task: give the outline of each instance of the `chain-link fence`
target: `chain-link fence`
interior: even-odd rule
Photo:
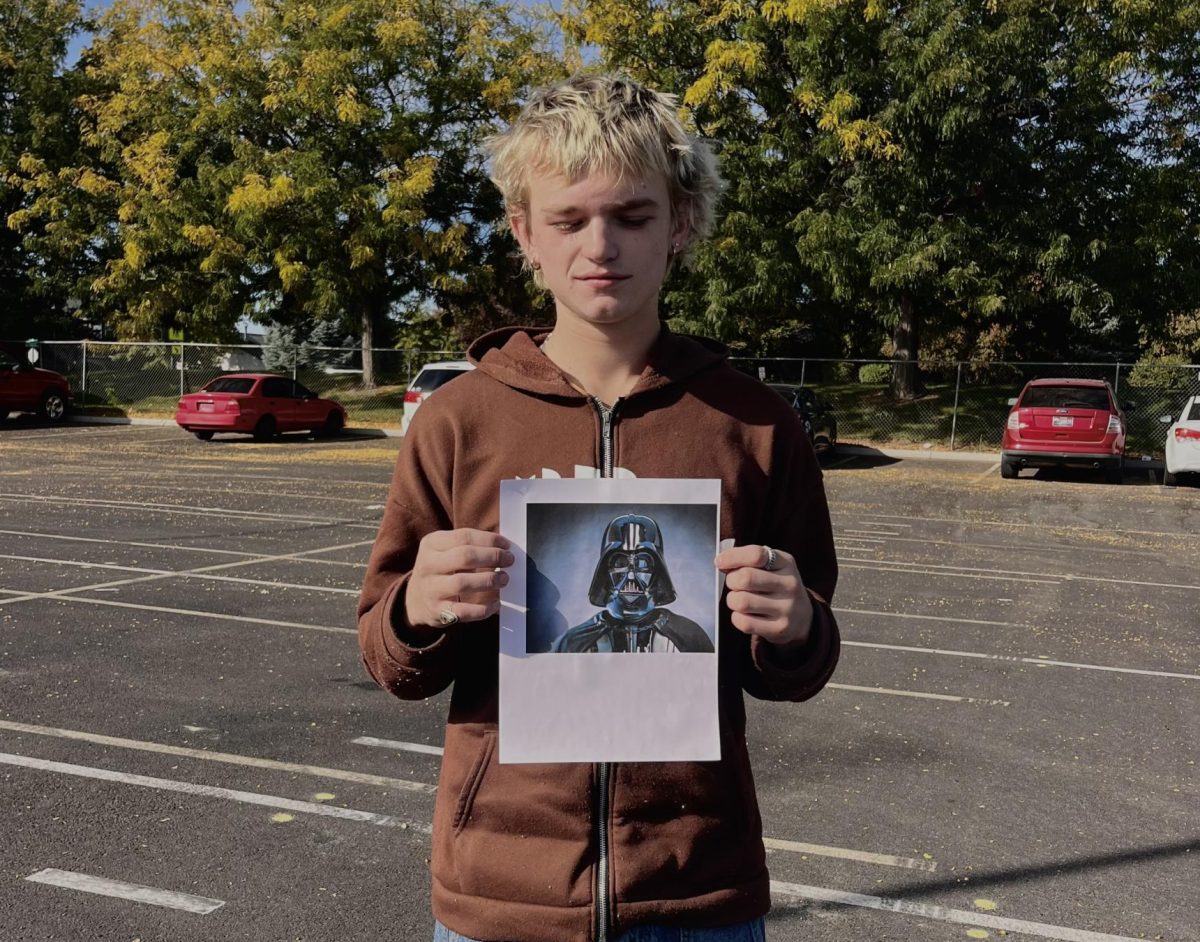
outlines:
[[[837,418],[839,441],[925,445],[955,449],[998,450],[1010,402],[1030,378],[1047,377],[1105,379],[1114,387],[1129,422],[1128,453],[1161,456],[1165,431],[1160,416],[1177,413],[1186,396],[1200,394],[1200,366],[1138,365],[1115,363],[1028,363],[984,361],[921,362],[919,395],[900,401],[891,396],[893,361],[815,359],[735,358],[735,366],[768,382],[809,386],[826,400]],[[130,415],[172,415],[179,395],[196,390],[219,374],[236,371],[267,371],[292,376],[316,393],[344,403],[355,425],[399,426],[405,388],[425,362],[462,358],[462,351],[373,349],[374,387],[363,386],[362,353],[358,348],[233,346],[187,343],[88,342],[44,342],[44,365],[65,374],[72,383],[77,409],[109,408]]]
[[[173,415],[179,396],[196,391],[216,376],[231,372],[270,372],[291,376],[319,395],[335,399],[348,408],[352,422],[362,425],[399,426],[405,389],[424,363],[463,357],[462,351],[373,349],[374,386],[364,387],[361,349],[302,346],[282,349],[256,345],[220,345],[187,343],[43,342],[43,365],[66,375],[72,385],[76,411],[113,412],[130,415]]]
[[[1200,394],[1200,365],[1185,366],[1108,363],[1028,363],[985,361],[921,362],[921,385],[915,398],[897,401],[890,390],[894,361],[760,358],[734,360],[739,368],[770,382],[809,386],[827,401],[837,419],[840,442],[911,444],[963,450],[998,450],[1010,404],[1028,380],[1036,378],[1107,379],[1126,413],[1128,425],[1127,454],[1161,456],[1165,437],[1164,414],[1177,415],[1187,396]]]

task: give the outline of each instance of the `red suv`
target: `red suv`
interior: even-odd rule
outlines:
[[[37,412],[46,422],[57,423],[64,421],[67,416],[71,400],[69,384],[64,376],[54,371],[35,367],[12,358],[4,352],[0,352],[0,419],[6,418],[9,412]]]
[[[1027,383],[1018,398],[1010,401],[1011,407],[1003,437],[1000,469],[1002,478],[1016,478],[1021,468],[1050,466],[1091,468],[1103,470],[1109,483],[1120,483],[1122,479],[1127,428],[1125,416],[1117,402],[1111,386],[1105,381],[1074,379],[1036,379]]]

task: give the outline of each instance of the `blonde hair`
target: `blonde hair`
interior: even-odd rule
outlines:
[[[724,185],[720,177],[715,156],[707,143],[687,132],[678,115],[676,97],[652,89],[624,75],[608,74],[581,74],[537,90],[513,125],[484,144],[492,162],[491,178],[501,192],[508,215],[526,214],[529,206],[529,178],[535,173],[559,173],[572,182],[589,173],[600,173],[621,180],[658,171],[667,181],[673,219],[683,216],[688,225],[688,246],[712,232],[716,204]]]

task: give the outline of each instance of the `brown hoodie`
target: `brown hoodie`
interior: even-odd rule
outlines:
[[[404,700],[429,697],[453,685],[433,827],[433,910],[439,920],[462,935],[488,942],[585,942],[613,937],[635,925],[721,926],[758,917],[770,907],[760,819],[746,746],[743,690],[760,699],[801,701],[814,695],[830,679],[839,653],[838,631],[828,606],[836,581],[836,562],[821,473],[799,420],[780,396],[728,365],[723,348],[662,330],[636,388],[614,406],[606,456],[599,405],[575,389],[536,345],[546,330],[514,328],[483,336],[469,351],[477,368],[432,396],[415,416],[400,452],[358,607],[358,631],[366,668],[379,684]],[[405,624],[403,596],[421,538],[432,531],[462,527],[498,530],[500,479],[610,473],[617,467],[640,477],[721,478],[721,539],[769,545],[793,554],[815,603],[811,638],[800,648],[781,649],[735,630],[721,605],[719,687],[722,758],[719,762],[499,765],[496,759],[498,621],[462,624],[442,633]]]

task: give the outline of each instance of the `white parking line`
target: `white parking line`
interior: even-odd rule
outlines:
[[[920,516],[912,514],[896,515],[877,513],[870,514],[845,511],[840,515],[864,519],[873,518],[887,519],[889,527],[902,525],[890,521],[914,521],[952,524],[956,526],[993,527],[1003,529],[1022,528],[1042,531],[1049,529],[1087,533],[1101,533],[1122,536],[1126,535],[1157,536],[1176,538],[1181,534],[1177,531],[1157,531],[1131,530],[1093,526],[1063,525],[1057,524],[1050,526],[1044,522],[1034,523],[1017,522],[1010,519],[970,519],[929,516]]]
[[[960,617],[895,612],[836,607],[834,610],[836,615],[841,613],[915,620],[922,620],[1001,627],[1028,628],[1034,627],[1027,624],[991,620],[975,619]]]
[[[1125,586],[1135,585],[1144,587],[1181,589],[1191,591],[1200,591],[1200,584],[1158,582],[1067,573],[1034,572],[1012,571],[989,568],[954,566],[928,563],[911,564],[895,560],[878,560],[876,565],[852,567],[874,569],[881,571],[908,572],[924,575],[939,575],[1056,584],[1063,582],[1092,582]],[[1052,578],[1030,578],[1035,576],[1048,576]]]
[[[108,590],[112,588],[173,578],[194,576],[198,577],[223,578],[204,575],[221,570],[292,559],[312,553],[333,551],[369,545],[370,541],[358,541],[349,543],[292,553],[257,557],[184,570],[170,571],[144,570],[155,574],[124,580],[118,580],[43,592],[28,593],[14,598],[0,599],[0,605],[36,600],[69,598],[79,592]],[[310,585],[264,582],[260,584],[311,590],[316,588]],[[331,592],[357,595],[359,590],[343,589],[330,589]],[[228,576],[225,581],[257,583],[257,580],[245,580]]]
[[[258,474],[219,471],[213,472],[196,471],[192,465],[182,466],[177,465],[173,466],[186,471],[188,479],[251,480],[258,483],[269,482],[310,483],[328,486],[332,483],[329,479],[287,476],[273,474],[268,477]],[[99,472],[110,471],[122,480],[127,480],[133,476],[151,477],[158,481],[162,476],[162,471],[158,468],[145,471],[122,467],[99,468]],[[348,480],[337,479],[336,485],[339,489],[349,486],[373,487],[385,492],[389,483],[387,479],[376,481]],[[65,468],[56,465],[56,473],[65,470],[75,473],[96,474],[96,470],[89,467],[78,466]]]
[[[901,534],[897,531],[866,530],[852,529],[847,529],[841,532],[848,534],[856,534],[869,537],[882,536],[900,536]]]
[[[432,794],[437,788],[424,783],[364,773],[213,751],[110,736],[80,731],[0,720],[0,730],[5,731],[87,742],[99,745],[156,753],[268,770],[302,774],[363,784],[378,785],[414,792]]]
[[[225,613],[132,603],[114,600],[50,593],[43,596],[36,596],[28,598],[64,602],[88,604],[189,616],[243,623],[310,630],[331,633],[356,634],[356,629],[343,627],[317,625],[311,624],[233,615]],[[4,598],[0,603],[12,601]]]
[[[25,880],[58,887],[180,910],[200,915],[206,915],[225,905],[224,901],[74,872],[48,868],[31,875]]]
[[[931,904],[879,897],[807,885],[789,883],[772,880],[770,884],[773,897],[781,904],[801,900],[825,902],[904,914],[943,922],[992,928],[1004,932],[1030,935],[1069,942],[1138,942],[1132,937],[1115,935],[943,907]]]
[[[260,555],[248,552],[193,546],[140,542],[49,533],[38,531],[27,531],[0,529],[0,535],[5,535],[43,539],[146,548],[180,550],[243,557],[252,557]]]
[[[91,569],[101,569],[143,573],[162,578],[195,578],[264,587],[285,588],[335,594],[358,595],[361,590],[316,585],[309,583],[301,584],[218,575],[200,570],[180,571],[127,566],[115,564],[4,554],[0,554],[0,559]],[[254,564],[253,560],[224,565],[246,566]],[[54,590],[61,593],[83,591],[86,587],[67,590]],[[139,579],[125,583],[150,581]],[[99,588],[111,588],[113,584],[107,584]]]
[[[0,752],[0,763],[39,770],[154,789],[222,799],[300,813],[330,817],[382,826],[416,830],[425,833],[431,833],[430,825],[406,821],[393,816],[312,802],[299,801],[276,796],[90,767]]]
[[[33,531],[24,531],[0,529],[0,535],[7,535],[39,539],[87,543],[178,551],[207,553],[215,555],[231,556],[249,559],[251,564],[265,558],[272,561],[281,557],[263,557],[261,553],[255,553],[218,548],[149,542],[144,542],[88,537]],[[310,558],[312,554],[332,551],[341,547],[323,547],[312,550],[300,551],[281,558],[289,559],[294,558],[300,561],[330,565],[362,567],[361,563],[338,560],[331,560],[314,557]],[[370,545],[370,541],[362,541],[351,546]]]
[[[1059,667],[1108,672],[1125,673],[1139,675],[1194,680],[1200,680],[1200,674],[1192,674],[1157,670],[1120,667],[1053,660],[1040,657],[1015,656],[935,648],[855,641],[842,639],[841,643],[846,646],[870,648],[924,654],[929,654],[1030,664],[1042,667]]]
[[[186,748],[67,730],[0,721],[0,729],[86,741],[98,744],[268,769],[292,772],[432,794],[436,791],[436,786],[366,774]],[[235,791],[57,762],[10,754],[0,753],[0,762],[67,774],[248,802],[247,794],[256,795],[252,803],[270,805],[310,813],[329,813],[315,810],[331,807]],[[832,857],[878,865],[934,872],[938,867],[934,861],[766,837],[763,842],[768,848],[795,853]],[[334,815],[375,824],[384,824],[394,820],[390,816],[359,812]],[[402,824],[428,834],[432,830],[428,825]],[[362,736],[368,746],[392,742]],[[425,750],[442,751],[438,748],[425,746]]]
[[[354,744],[439,756],[443,755],[443,747],[423,744],[383,739],[363,735],[350,741]]]
[[[1120,555],[1155,560],[1161,559],[1161,553],[1150,550],[1119,548],[1079,544],[1040,544],[1022,540],[1019,545],[1000,543],[990,543],[905,536],[900,536],[884,541],[877,541],[891,544],[906,543],[949,547],[957,551],[968,549],[1000,550],[1005,553],[1014,553],[1027,554],[1041,552],[1060,554],[1067,553]],[[846,539],[862,542],[862,538],[839,538],[839,543]]]
[[[928,564],[923,568],[913,566],[898,564],[890,560],[880,560],[875,565],[857,565],[853,563],[846,563],[843,568],[924,575],[933,575],[951,578],[963,578],[1054,585],[1061,585],[1061,579],[1032,578],[1028,576],[1014,574],[1010,575],[998,574],[976,571],[959,571],[958,568],[938,567]]]
[[[0,499],[15,502],[53,503],[57,506],[90,506],[135,509],[158,513],[200,516],[217,516],[225,520],[236,518],[255,520],[275,520],[311,524],[335,524],[352,525],[354,521],[341,518],[325,517],[307,517],[285,514],[196,505],[159,504],[134,501],[123,501],[83,498],[69,498],[61,496],[0,493]]]
[[[984,471],[971,478],[972,484],[993,476],[1000,466],[1000,462],[998,460],[992,464]]]
[[[854,692],[872,693],[949,702],[971,703],[992,706],[1007,706],[1011,705],[1009,701],[996,700],[923,692],[901,690],[888,688],[852,685],[830,682],[825,687]]]
[[[896,856],[800,842],[763,837],[763,843],[767,849],[788,851],[801,854],[807,854],[859,861],[878,865],[934,872],[937,868],[936,862],[932,860],[900,857]]]

